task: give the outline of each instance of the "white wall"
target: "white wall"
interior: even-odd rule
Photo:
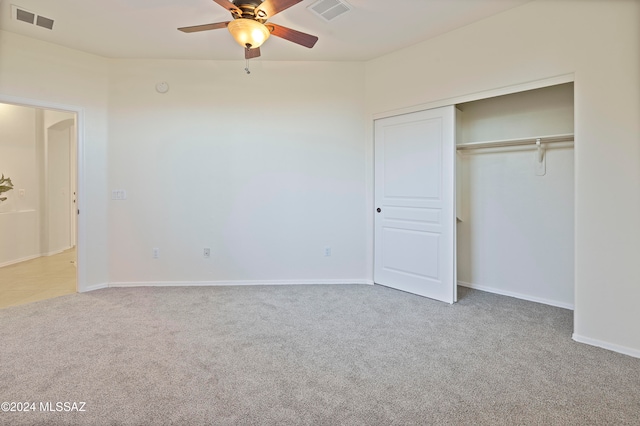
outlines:
[[[107,232],[107,136],[108,71],[106,59],[0,30],[0,101],[9,98],[28,98],[40,103],[71,105],[81,109],[84,117],[83,140],[84,152],[81,161],[86,171],[84,178],[84,193],[79,194],[86,208],[81,214],[86,224],[86,242],[78,254],[81,290],[108,283]]]
[[[3,193],[2,197],[7,197],[6,201],[0,204],[0,212],[13,211],[35,210],[38,206],[38,169],[36,163],[36,111],[31,108],[5,104],[0,104],[0,173],[12,179],[14,190]],[[19,196],[19,189],[24,190],[24,197]]]
[[[63,121],[70,120],[75,120],[75,114],[63,111],[49,110],[45,110],[43,117],[43,125],[45,130],[52,126],[53,126]],[[46,139],[46,133],[45,136]]]
[[[461,285],[571,309],[574,305],[574,169],[572,148],[555,146],[546,150],[546,176],[537,176],[534,170],[535,150],[485,150],[464,155],[461,164],[463,177],[463,204],[468,212],[458,224],[458,279]]]
[[[0,173],[13,182],[14,189],[0,195],[8,199],[0,203],[0,266],[35,257],[39,254],[39,220],[38,216],[39,202],[39,170],[36,160],[36,111],[32,108],[4,104],[0,104]],[[19,193],[24,190],[24,197]]]
[[[300,63],[253,61],[251,75],[244,74],[244,62],[114,60],[111,65],[109,116],[110,190],[126,189],[127,200],[110,202],[110,281],[116,285],[167,283],[318,282],[364,282],[366,262],[366,229],[363,217],[365,202],[364,96],[363,63]],[[166,80],[171,88],[165,95],[155,92],[155,83]],[[160,259],[152,260],[152,247],[160,248]],[[211,248],[211,259],[203,259],[204,247]],[[332,247],[332,256],[324,257],[324,247]]]
[[[461,112],[462,134],[458,134],[456,142],[461,143],[490,141],[574,133],[574,84],[568,83],[532,90],[459,104],[456,106]]]
[[[575,277],[576,281],[574,338],[640,356],[640,336],[636,324],[640,324],[640,270],[636,267],[640,254],[640,226],[634,218],[640,217],[640,120],[640,2],[633,0],[606,1],[538,0],[436,38],[369,62],[366,67],[367,103],[371,114],[428,103],[575,72],[575,129],[576,137],[575,160]]]

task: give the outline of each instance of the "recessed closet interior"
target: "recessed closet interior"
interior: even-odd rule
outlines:
[[[459,285],[572,309],[574,301],[574,120],[573,82],[492,98],[458,104],[456,141],[457,153],[457,276]]]

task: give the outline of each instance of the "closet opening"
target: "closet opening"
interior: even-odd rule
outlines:
[[[574,305],[574,91],[573,82],[491,98],[456,105],[456,197],[457,285],[571,309]]]

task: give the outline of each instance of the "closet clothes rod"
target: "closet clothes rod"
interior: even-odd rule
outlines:
[[[559,135],[553,135],[534,137],[515,139],[501,140],[477,142],[462,143],[456,145],[457,150],[465,150],[485,148],[501,147],[514,146],[529,145],[531,144],[536,145],[539,140],[541,144],[564,142],[574,142],[574,134],[561,134]]]

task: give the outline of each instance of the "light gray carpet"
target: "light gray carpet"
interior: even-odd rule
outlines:
[[[640,424],[640,360],[571,341],[572,315],[571,311],[462,288],[459,304],[449,305],[382,287],[380,286],[295,286],[108,289],[0,310],[0,401],[86,402],[85,412],[61,413],[52,412],[0,413],[0,424],[89,424],[176,425],[225,424],[388,425],[421,424],[588,425]]]

